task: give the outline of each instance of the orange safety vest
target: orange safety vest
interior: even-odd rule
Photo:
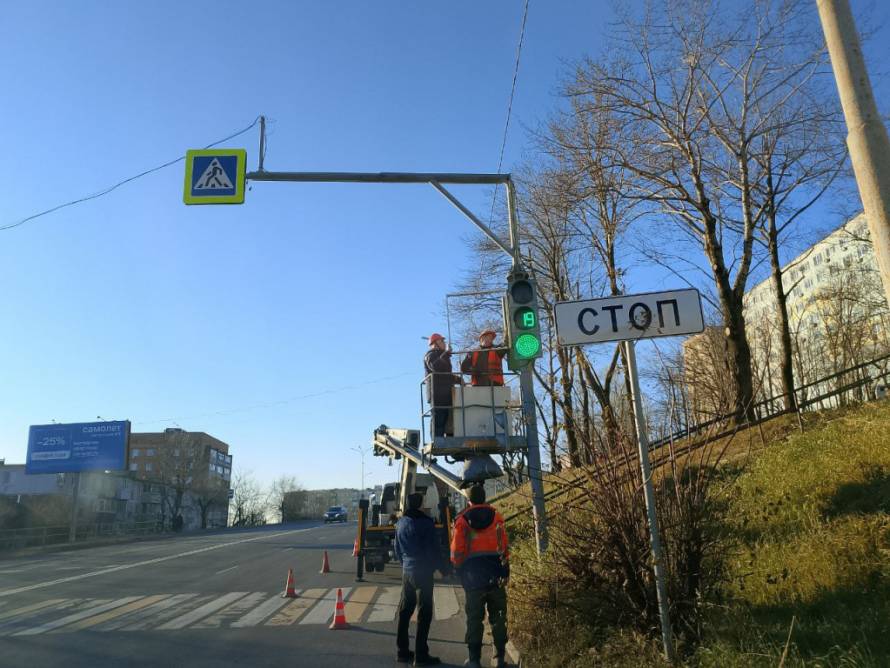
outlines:
[[[504,518],[496,510],[494,519],[488,527],[482,530],[474,530],[461,513],[456,520],[451,543],[451,560],[455,567],[460,568],[467,559],[489,556],[498,556],[504,561],[509,560],[509,550]]]
[[[482,351],[474,351],[472,354],[472,368],[474,372],[471,377],[471,385],[476,386],[481,382],[487,381],[491,385],[504,385],[503,369],[500,355],[494,350],[489,350],[485,372],[481,373],[476,371],[477,367],[478,356]]]

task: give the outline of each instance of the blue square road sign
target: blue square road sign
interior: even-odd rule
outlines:
[[[186,168],[183,199],[186,204],[241,204],[244,200],[246,169],[246,149],[202,149],[188,151],[186,157]]]

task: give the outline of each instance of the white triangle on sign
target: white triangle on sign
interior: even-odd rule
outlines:
[[[195,184],[192,190],[207,190],[230,189],[234,187],[220,163],[218,159],[214,157]]]

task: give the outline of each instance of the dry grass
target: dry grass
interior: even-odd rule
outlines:
[[[890,635],[886,632],[890,608],[890,401],[805,415],[801,433],[796,416],[784,416],[711,443],[708,450],[723,452],[726,463],[719,469],[724,503],[719,519],[726,536],[719,590],[704,603],[706,612],[701,643],[686,646],[685,662],[691,666],[776,666],[787,651],[785,666],[890,666]],[[517,538],[516,571],[530,576],[519,584],[527,604],[515,608],[511,623],[519,637],[540,637],[527,654],[533,666],[591,666],[659,665],[658,641],[628,627],[591,628],[589,621],[597,611],[586,609],[583,595],[559,607],[547,604],[556,596],[570,594],[565,583],[539,588],[554,565],[547,556],[539,562],[532,549],[528,490],[519,490],[495,502],[507,514],[515,513],[510,533]],[[589,471],[580,470],[547,477],[548,513],[557,517],[576,503],[579,487],[589,485]],[[675,443],[673,448],[674,464],[686,462],[700,449],[701,443]],[[652,457],[660,466],[657,480],[670,477],[670,450],[664,447]]]

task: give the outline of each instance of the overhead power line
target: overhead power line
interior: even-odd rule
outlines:
[[[31,221],[59,210],[98,198],[108,194],[126,184],[180,162],[185,159],[185,154],[174,159],[122,180],[96,193],[70,201],[32,215],[11,224],[0,226],[0,231],[12,229]],[[259,121],[259,115],[250,125],[239,131],[205,146],[204,148],[211,148],[244,134],[257,125]]]
[[[528,12],[529,0],[525,1],[516,55],[509,99],[505,124],[500,151],[497,172],[499,174],[502,167],[505,148],[507,141],[508,134],[519,69],[521,55]]]
[[[524,36],[528,12],[529,0],[525,0],[515,60],[510,93],[508,103],[507,111],[500,150],[498,164],[496,172],[501,172],[512,112],[513,104],[518,76],[522,48],[524,41]],[[496,196],[497,188],[493,195],[491,209],[489,217],[489,224],[493,221],[494,210],[496,201]]]
[[[147,425],[167,422],[175,424],[182,421],[224,416],[277,407],[309,399],[330,395],[335,395],[340,393],[410,376],[417,376],[416,372],[407,372],[381,377],[301,395],[284,399],[269,401],[198,414],[145,420],[137,420],[132,424]]]

